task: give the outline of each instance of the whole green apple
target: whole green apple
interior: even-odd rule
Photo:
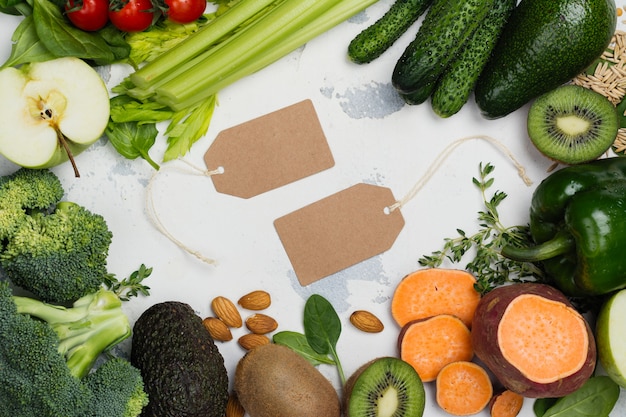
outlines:
[[[80,176],[73,157],[86,149],[101,137],[108,123],[110,111],[109,98],[107,87],[95,69],[79,58],[65,57],[52,60],[27,64],[18,68],[8,67],[0,70],[0,153],[13,163],[28,168],[50,168],[70,160],[76,175]]]

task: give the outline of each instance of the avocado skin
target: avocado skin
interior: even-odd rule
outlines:
[[[142,413],[142,417],[224,417],[227,402],[229,382],[223,358],[202,322],[189,305],[174,301],[168,301],[153,305],[143,312],[134,324],[131,351],[131,363],[141,371],[149,401]]]
[[[505,116],[521,107],[535,98],[567,82],[583,71],[605,51],[616,29],[616,6],[613,0],[522,0],[514,10],[501,35],[488,62],[482,72],[475,87],[475,100],[483,116],[488,119],[494,119]]]

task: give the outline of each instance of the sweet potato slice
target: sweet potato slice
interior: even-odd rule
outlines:
[[[516,417],[520,412],[523,406],[524,397],[521,395],[509,390],[505,390],[493,396],[489,404],[489,409],[491,417]]]
[[[440,370],[446,365],[455,361],[465,360],[469,361],[475,356],[472,348],[470,330],[458,317],[442,314],[425,319],[412,321],[406,324],[402,329],[399,336],[398,343],[400,358],[413,366],[422,380],[426,382],[435,380]]]
[[[582,315],[574,309],[567,298],[558,290],[548,285],[531,283],[520,283],[496,288],[483,297],[476,310],[472,330],[472,342],[476,354],[494,374],[505,387],[526,397],[561,397],[575,391],[592,375],[596,360],[595,340],[589,325]]]
[[[436,400],[439,406],[448,413],[457,416],[464,416],[476,414],[486,408],[490,401],[493,395],[493,386],[486,370],[476,363],[467,361],[458,361],[446,365],[439,373],[436,379]]]
[[[474,288],[476,281],[475,277],[467,271],[455,269],[431,268],[424,268],[416,271],[404,277],[397,286],[392,297],[391,308],[392,316],[401,328],[408,322],[441,314],[450,314],[459,317],[469,328],[476,308],[481,296]]]

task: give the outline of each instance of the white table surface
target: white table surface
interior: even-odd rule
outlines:
[[[147,188],[154,172],[144,160],[124,160],[104,138],[76,158],[82,176],[77,180],[68,164],[53,168],[66,189],[66,197],[104,216],[114,236],[108,257],[109,271],[121,277],[129,274],[143,263],[155,269],[147,283],[151,288],[151,296],[132,300],[124,307],[133,322],[150,304],[170,300],[188,302],[201,317],[211,316],[210,299],[221,294],[235,301],[250,290],[263,289],[272,294],[273,304],[266,312],[277,319],[280,330],[302,331],[302,310],[307,297],[315,292],[329,299],[342,319],[343,329],[337,348],[347,376],[373,357],[396,354],[396,341],[399,329],[390,316],[390,299],[400,278],[419,268],[418,258],[442,247],[444,237],[455,237],[457,227],[470,233],[478,229],[476,214],[482,207],[479,193],[470,180],[478,174],[479,162],[494,164],[495,189],[509,194],[499,209],[506,225],[526,224],[530,196],[553,162],[540,155],[529,142],[525,128],[527,106],[500,120],[483,119],[472,99],[458,114],[448,119],[437,118],[428,103],[418,106],[404,106],[390,84],[392,67],[413,34],[407,34],[379,59],[363,67],[350,63],[346,57],[346,46],[355,34],[379,17],[389,6],[390,0],[384,0],[312,41],[271,66],[221,91],[210,130],[183,159],[192,164],[204,168],[202,157],[219,131],[308,98],[313,101],[336,163],[333,168],[248,200],[217,193],[209,178],[195,175],[180,162],[171,163],[183,171],[163,169],[153,184],[152,195],[160,220],[179,241],[219,263],[210,266],[181,249],[156,229],[145,213]],[[505,144],[525,168],[534,185],[525,186],[510,160],[491,144],[480,140],[466,142],[450,155],[420,193],[402,209],[405,227],[390,250],[305,287],[300,285],[273,226],[274,219],[355,184],[365,182],[390,188],[398,200],[407,194],[445,147],[461,137],[486,134]],[[367,334],[356,330],[347,322],[351,311],[364,308],[378,315],[386,326],[381,334]],[[232,380],[236,364],[245,352],[235,341],[246,329],[233,330],[234,340],[218,344]],[[6,61],[18,17],[0,15],[0,61]],[[130,69],[120,65],[99,69],[110,87],[115,86]],[[435,403],[433,383],[428,383],[425,417],[447,416]],[[161,136],[150,154],[159,162],[166,145]],[[335,367],[319,367],[338,389],[339,383]],[[622,397],[611,416],[625,416],[626,394]],[[0,157],[0,174],[4,175],[18,168]],[[520,417],[533,417],[532,401],[526,401]],[[127,353],[129,341],[122,343],[120,354]]]

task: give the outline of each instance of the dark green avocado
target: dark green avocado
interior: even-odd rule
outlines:
[[[481,74],[475,87],[475,99],[484,117],[490,119],[502,117],[520,108],[533,99],[567,82],[583,71],[596,59],[601,55],[608,45],[616,29],[616,6],[613,0],[521,0],[511,15],[495,47],[491,57]]]
[[[156,304],[145,310],[134,324],[131,351],[131,363],[140,369],[149,399],[149,403],[142,413],[142,417],[224,417],[228,397],[229,381],[223,358],[201,320],[189,305],[179,302],[169,301]]]

